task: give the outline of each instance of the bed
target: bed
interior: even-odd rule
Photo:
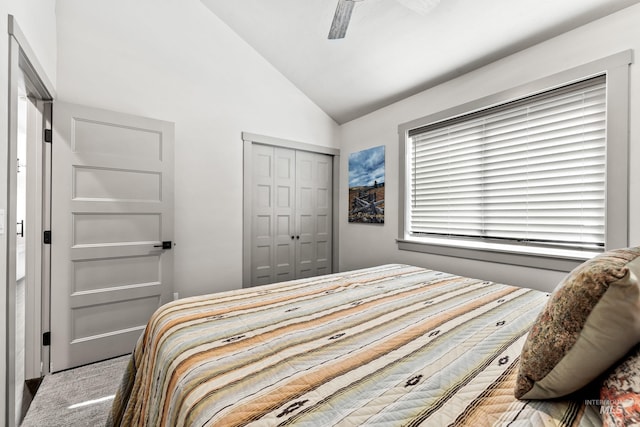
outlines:
[[[450,425],[483,426],[590,426],[603,425],[598,405],[583,397],[546,400],[518,400],[513,396],[521,351],[532,324],[547,302],[549,293],[468,278],[408,265],[393,264],[347,272],[174,301],[157,310],[137,344],[112,407],[108,426],[354,426],[441,426]]]

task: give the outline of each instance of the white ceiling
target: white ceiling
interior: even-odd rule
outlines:
[[[367,0],[356,3],[346,37],[340,40],[328,40],[327,36],[338,0],[200,0],[213,12],[330,116],[341,124],[525,48],[636,3],[640,0],[441,0],[438,6],[426,14],[420,14],[404,6],[397,0]]]

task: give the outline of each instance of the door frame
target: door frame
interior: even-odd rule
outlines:
[[[6,371],[0,370],[4,374],[5,398],[0,404],[0,415],[6,426],[14,426],[19,415],[15,413],[15,404],[16,336],[15,332],[16,322],[16,297],[15,280],[16,248],[15,239],[11,238],[16,232],[16,194],[14,189],[17,177],[16,161],[8,161],[16,157],[18,133],[18,97],[21,90],[25,90],[27,95],[36,101],[42,115],[42,127],[39,133],[44,134],[44,126],[50,125],[50,103],[55,97],[55,91],[43,68],[38,61],[24,34],[13,16],[9,14],[8,21],[9,45],[9,115],[8,119],[9,133],[7,156],[8,172],[6,181],[8,187],[4,242],[0,242],[6,247],[5,270],[6,293],[0,301],[6,308],[6,324],[0,323],[0,328],[5,335],[4,348],[0,348]],[[44,252],[41,258],[35,256],[32,249],[26,256],[31,256],[33,261],[40,259],[40,265],[34,268],[42,268],[43,278],[42,288],[35,286],[26,290],[31,296],[25,298],[31,301],[42,301],[42,307],[33,307],[32,313],[25,313],[25,335],[25,344],[39,342],[37,350],[33,345],[29,345],[30,351],[41,354],[42,312],[47,304],[42,298],[42,290],[48,285],[44,283],[46,273],[43,267],[48,264],[44,259]],[[38,371],[45,365],[32,360],[41,357],[32,354],[27,356],[29,367],[25,366],[25,371],[32,373],[36,363]],[[46,214],[46,204],[43,186],[39,186],[39,194],[33,195],[43,201],[44,215]]]
[[[242,132],[243,150],[243,283],[243,288],[251,287],[251,246],[252,204],[252,175],[253,167],[252,163],[253,145],[257,144],[290,149],[328,155],[333,157],[332,186],[332,213],[333,217],[332,224],[332,272],[338,272],[339,248],[339,216],[340,150],[336,148],[320,146],[312,144],[246,132]]]

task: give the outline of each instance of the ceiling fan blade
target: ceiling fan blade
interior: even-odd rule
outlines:
[[[346,33],[354,6],[354,2],[351,0],[339,0],[331,26],[328,37],[330,39],[339,39],[344,38]]]
[[[440,2],[440,0],[396,0],[401,4],[407,8],[421,15],[425,15],[438,5]]]

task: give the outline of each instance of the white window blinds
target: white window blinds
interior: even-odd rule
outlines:
[[[409,131],[409,235],[481,239],[507,243],[589,250],[603,250],[605,239],[605,197],[606,81],[603,75],[516,101]]]

